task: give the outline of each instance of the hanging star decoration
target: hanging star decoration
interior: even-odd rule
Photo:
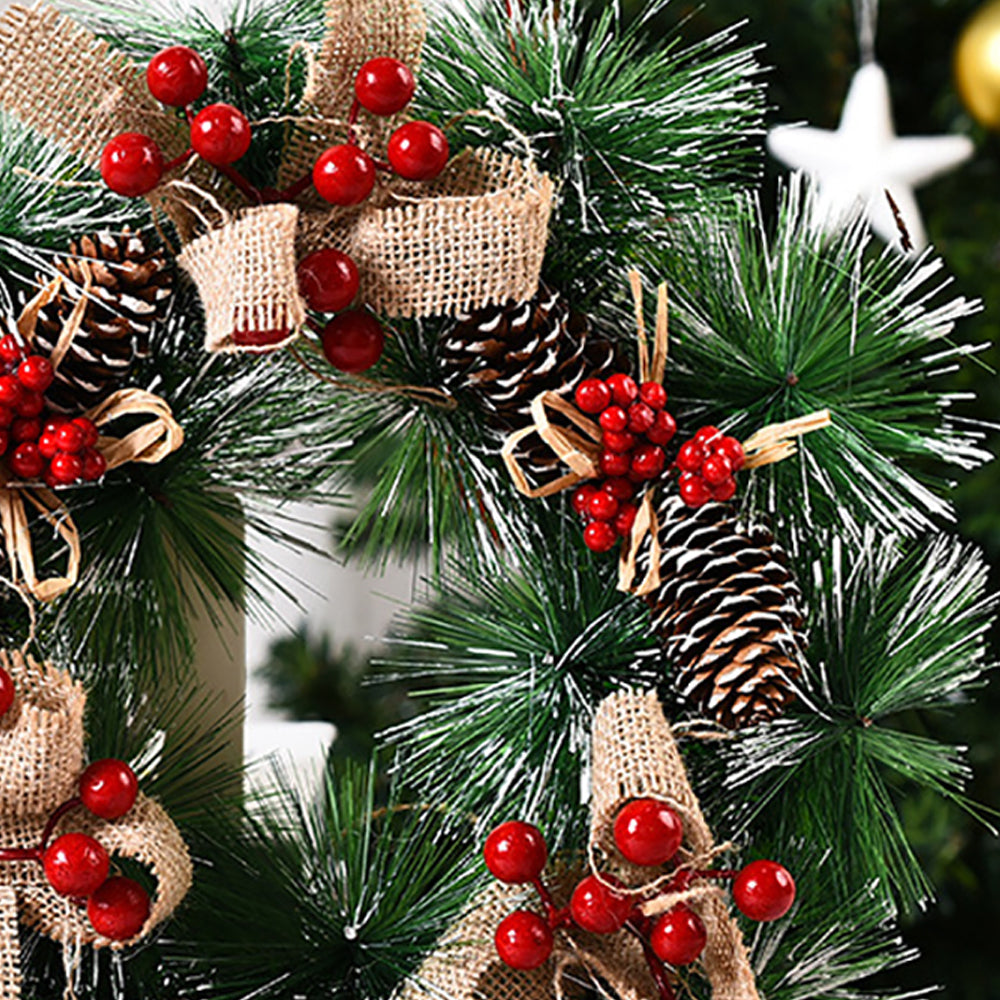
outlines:
[[[838,128],[834,131],[799,125],[776,127],[769,132],[767,144],[770,153],[787,166],[810,175],[817,189],[813,205],[813,221],[826,232],[838,229],[861,208],[875,233],[900,252],[919,252],[927,246],[927,235],[913,190],[964,163],[973,153],[973,144],[965,135],[897,137],[894,126],[888,80],[883,68],[873,59],[860,67],[852,79]]]

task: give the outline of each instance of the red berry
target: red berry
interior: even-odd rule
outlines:
[[[574,400],[577,407],[586,414],[595,415],[605,410],[611,404],[611,391],[605,383],[598,379],[587,379],[579,384],[575,391]]]
[[[636,446],[637,442],[635,435],[628,433],[605,432],[602,436],[601,444],[606,449],[610,451],[622,454],[629,452]]]
[[[134,772],[128,764],[120,760],[109,758],[92,763],[82,774],[79,781],[79,792],[84,805],[90,812],[102,819],[111,820],[117,819],[129,812],[135,803],[138,793],[138,782]]]
[[[695,434],[694,440],[707,451],[713,451],[716,445],[722,436],[721,432],[717,427],[709,425],[701,428]]]
[[[724,455],[714,454],[705,459],[701,468],[701,475],[709,486],[717,486],[729,479],[732,474],[732,465]]]
[[[12,424],[15,418],[15,411],[11,408],[3,404],[0,408],[0,428],[9,428]]]
[[[52,473],[51,465],[45,469],[43,475],[43,480],[50,489],[56,489],[65,484],[63,484],[56,480]]]
[[[629,429],[636,433],[645,433],[652,427],[655,421],[656,414],[652,408],[642,402],[636,402],[629,407]]]
[[[216,103],[205,108],[196,116],[191,125],[191,146],[200,158],[214,166],[228,166],[241,159],[249,151],[252,135],[250,123],[244,114],[230,105],[223,103]]]
[[[512,913],[501,922],[495,934],[495,946],[500,959],[511,968],[519,970],[531,970],[543,964],[551,954],[553,946],[553,934],[546,922],[537,914],[524,910]]]
[[[355,82],[355,93],[360,104],[371,113],[382,116],[390,116],[403,110],[413,98],[416,87],[416,81],[413,74],[405,64],[393,58],[382,57],[369,60],[362,65]]]
[[[173,107],[186,107],[199,99],[205,92],[208,82],[208,71],[204,60],[195,50],[182,45],[177,45],[165,49],[155,55],[148,65],[146,74],[147,86],[152,96],[161,103]]]
[[[521,884],[533,882],[540,877],[547,860],[547,846],[543,835],[534,825],[519,821],[508,821],[495,828],[487,838],[484,847],[484,857],[489,870],[499,881],[509,884]]]
[[[310,307],[319,312],[336,313],[348,308],[357,297],[360,286],[360,277],[358,269],[351,257],[335,249],[329,248],[317,251],[304,258],[298,266],[298,281],[300,291]]]
[[[75,454],[84,448],[84,432],[73,421],[62,424],[56,431],[55,436],[59,450],[71,454]]]
[[[47,431],[44,431],[38,440],[38,447],[41,454],[46,460],[51,460],[57,453],[59,449],[55,434]]]
[[[13,375],[2,375],[0,378],[0,405],[8,407],[16,410],[18,405],[22,399],[23,389],[19,380]]]
[[[734,471],[739,471],[745,464],[746,459],[745,452],[740,442],[735,438],[728,436],[724,436],[719,440],[715,446],[716,453],[725,456],[730,462]]]
[[[791,874],[780,864],[767,860],[759,860],[747,865],[736,878],[733,887],[733,897],[739,910],[751,920],[762,922],[778,920],[787,913],[795,900],[796,886]]]
[[[40,420],[36,418],[31,418],[19,417],[12,424],[10,430],[11,439],[16,443],[33,442],[37,443],[42,433],[42,424]]]
[[[684,904],[679,904],[660,917],[656,923],[650,936],[650,945],[657,956],[663,961],[675,967],[688,965],[695,961],[704,951],[707,941],[707,932],[704,924],[700,917]]]
[[[614,527],[605,521],[595,521],[586,526],[584,533],[584,542],[590,550],[599,553],[604,553],[611,550],[619,539]]]
[[[720,484],[711,487],[711,495],[713,500],[720,502],[726,502],[732,499],[735,495],[737,488],[735,478],[730,478],[725,480]]]
[[[413,121],[403,125],[394,132],[388,143],[388,159],[395,172],[405,179],[416,181],[432,180],[442,172],[448,163],[450,152],[448,141],[440,129],[426,121]]]
[[[365,310],[351,310],[342,313],[333,319],[325,328],[322,334],[323,351],[331,365],[343,372],[354,374],[366,371],[378,362],[384,350],[384,331],[377,319]]]
[[[38,445],[29,441],[27,441],[18,445],[9,459],[11,470],[17,478],[24,480],[33,480],[41,476],[45,468],[45,460],[41,454]]]
[[[666,466],[666,454],[661,447],[654,445],[645,445],[634,452],[631,463],[631,472],[637,477],[645,480],[654,479],[662,473]]]
[[[613,400],[618,405],[627,409],[638,397],[639,389],[634,379],[627,375],[619,373],[609,377],[607,384],[612,393]]]
[[[371,157],[357,147],[349,144],[328,148],[317,160],[313,172],[313,183],[320,196],[329,203],[342,206],[350,206],[362,203],[369,197],[374,187],[376,176],[375,165]]]
[[[627,476],[631,467],[630,455],[618,453],[604,449],[600,454],[599,461],[600,470],[606,477],[615,478]]]
[[[668,400],[668,396],[666,391],[660,383],[650,381],[643,383],[640,387],[640,397],[643,402],[654,410],[662,410],[666,405]]]
[[[150,898],[143,888],[131,879],[116,877],[105,882],[89,899],[87,910],[91,925],[101,936],[117,941],[126,941],[137,936],[148,920],[150,911]]]
[[[616,516],[619,509],[619,501],[605,490],[595,491],[588,501],[587,510],[588,515],[598,521],[612,521]]]
[[[706,456],[700,444],[696,441],[690,441],[682,445],[678,453],[676,461],[677,466],[684,472],[694,473],[699,471]]]
[[[69,421],[67,417],[56,415],[50,415],[44,424],[43,432],[47,434],[51,434],[55,435],[59,428]]]
[[[85,448],[82,454],[83,467],[82,472],[83,479],[88,482],[92,482],[100,480],[107,473],[107,461],[101,453],[93,448]]]
[[[587,505],[591,496],[597,492],[597,488],[590,484],[585,484],[574,491],[571,501],[574,511],[581,516],[585,515],[587,511]]]
[[[0,338],[0,361],[7,365],[14,366],[18,364],[24,357],[24,350],[17,338],[10,334],[8,334]]]
[[[114,192],[126,197],[136,197],[146,195],[159,185],[165,169],[163,155],[157,143],[149,137],[140,133],[130,132],[119,135],[105,146],[101,157],[100,170],[105,184]]]
[[[600,414],[599,422],[602,429],[607,432],[618,433],[624,432],[628,425],[628,415],[624,408],[617,406],[610,406]]]
[[[711,499],[710,493],[704,481],[699,475],[692,473],[685,473],[679,479],[679,490],[681,498],[687,506],[698,509]]]
[[[59,451],[51,461],[49,467],[49,472],[53,481],[58,485],[72,485],[78,482],[82,476],[83,466],[81,458],[77,455]]]
[[[628,861],[641,866],[660,866],[673,859],[680,847],[683,837],[683,825],[677,813],[666,803],[652,798],[642,798],[631,801],[622,808],[615,819],[613,831],[616,844],[620,852]]]
[[[602,488],[607,492],[620,501],[631,500],[635,495],[635,488],[629,480],[624,478],[613,478],[605,481]]]
[[[638,509],[634,504],[628,503],[621,506],[618,514],[614,522],[615,529],[619,536],[627,539],[630,535],[637,515]]]
[[[5,455],[9,449],[10,443],[10,432],[6,429],[0,429],[0,454]]]
[[[30,418],[35,418],[40,416],[45,408],[45,400],[41,393],[24,389],[23,388],[20,400],[17,405],[17,412],[19,416]]]
[[[657,415],[653,424],[645,434],[651,443],[662,446],[668,445],[675,435],[677,428],[676,421],[669,412],[662,410]]]
[[[2,718],[8,713],[12,706],[14,701],[16,692],[13,680],[8,672],[0,666],[0,718]]]
[[[570,911],[573,919],[581,929],[598,934],[608,934],[615,933],[623,927],[632,909],[631,899],[626,895],[616,891],[608,886],[620,888],[622,884],[612,876],[603,873],[601,876],[591,875],[583,879],[575,889],[570,902]]]
[[[110,866],[110,859],[104,847],[92,837],[78,833],[70,833],[57,838],[43,854],[43,867],[48,882],[58,894],[70,897],[87,897],[96,891],[107,879]]]
[[[83,417],[76,417],[70,422],[81,431],[84,448],[91,448],[95,446],[99,438],[99,433],[96,425],[90,419]]]

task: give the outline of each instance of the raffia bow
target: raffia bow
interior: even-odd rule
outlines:
[[[52,811],[74,796],[84,760],[84,715],[87,699],[82,687],[61,670],[18,653],[0,652],[0,663],[11,675],[19,692],[12,708],[0,722],[0,846],[29,848],[38,844]],[[101,842],[109,854],[134,859],[150,869],[158,883],[148,920],[135,941],[146,937],[175,911],[192,884],[192,863],[180,833],[161,806],[141,794],[132,810],[118,821],[104,821],[75,811],[61,821],[55,835],[73,830],[85,833]],[[18,925],[23,923],[70,949],[85,945],[120,948],[135,942],[114,943],[96,934],[81,907],[54,893],[37,861],[0,863],[0,998],[14,1000],[20,997]]]
[[[10,570],[10,580],[39,601],[55,600],[78,581],[81,556],[79,534],[68,510],[55,493],[39,485],[19,482],[5,473],[0,473],[0,526]],[[183,444],[183,431],[174,419],[166,401],[152,393],[133,388],[118,391],[84,414],[100,429],[124,417],[149,418],[122,437],[100,436],[96,446],[106,459],[109,471],[130,462],[156,464]],[[66,571],[62,574],[39,579],[31,531],[31,512],[38,515],[62,541],[67,551]],[[80,298],[66,322],[51,356],[52,365],[57,368],[79,330],[87,307],[91,276],[88,266],[82,260],[79,265],[87,277]],[[65,279],[60,276],[47,286],[26,306],[17,322],[18,332],[27,344],[32,344],[40,311],[54,299]]]
[[[532,423],[506,437],[501,453],[515,486],[524,495],[533,499],[551,496],[600,476],[601,427],[555,391],[545,391],[531,402]],[[655,503],[657,485],[652,485],[645,490],[627,545],[622,546],[619,569],[619,590],[640,595],[649,594],[660,585],[659,531]],[[758,431],[742,443],[746,458],[744,469],[750,470],[779,462],[795,454],[799,437],[831,424],[831,415],[827,409],[791,421],[770,425]],[[641,279],[636,271],[628,273],[635,301],[639,348],[640,382],[663,383],[668,359],[668,306],[666,285],[659,286],[654,342],[651,356],[646,331]],[[568,468],[566,474],[540,487],[532,486],[521,464],[519,456],[524,441],[536,434]],[[635,581],[637,555],[647,540],[651,549],[649,570],[640,582]],[[570,426],[553,422],[551,413],[560,415]]]

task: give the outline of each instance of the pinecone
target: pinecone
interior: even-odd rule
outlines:
[[[57,369],[56,379],[45,397],[54,410],[64,413],[83,413],[126,383],[136,360],[149,355],[152,326],[165,316],[174,281],[162,250],[149,248],[142,234],[126,230],[118,235],[106,231],[83,238],[69,247],[72,255],[58,260],[56,267],[71,281],[42,312],[36,329],[35,348],[40,355],[50,356],[77,301],[89,268],[93,281],[82,325]]]
[[[653,611],[654,627],[675,670],[675,684],[680,695],[699,712],[732,730],[775,719],[795,698],[794,685],[802,671],[802,654],[807,645],[800,591],[782,551],[767,528],[741,526],[732,507],[714,502],[692,511],[678,497],[668,497],[658,509],[661,585],[645,598]],[[648,547],[639,559],[641,574],[648,568]]]
[[[612,343],[594,334],[587,316],[572,309],[560,293],[542,284],[532,300],[487,307],[461,320],[441,338],[440,355],[445,370],[445,383],[451,390],[470,390],[477,396],[495,428],[506,435],[531,423],[530,404],[539,393],[550,390],[570,399],[580,381],[592,377],[605,378],[619,368],[618,352]],[[547,478],[559,470],[559,459],[540,441],[521,457],[536,477]]]

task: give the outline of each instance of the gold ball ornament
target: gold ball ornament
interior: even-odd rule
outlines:
[[[974,14],[964,28],[956,46],[954,58],[955,79],[961,97],[968,111],[982,124],[992,129],[1000,129],[1000,0],[991,0]]]

